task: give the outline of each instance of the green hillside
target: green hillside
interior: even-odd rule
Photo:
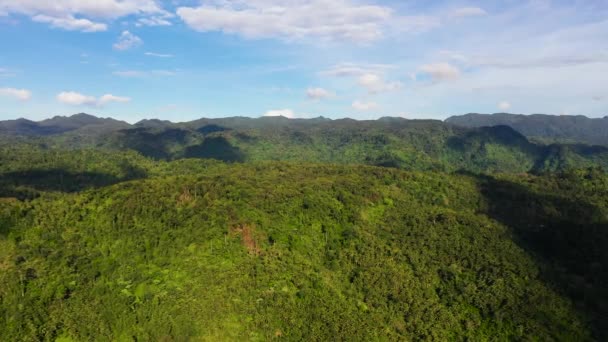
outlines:
[[[450,174],[438,172],[410,172],[380,167],[270,162],[227,164],[206,160],[153,161],[132,153],[89,151],[36,151],[2,154],[0,222],[0,340],[46,341],[237,340],[438,340],[604,340],[608,309],[607,274],[608,176],[596,169],[541,176]]]
[[[509,126],[463,128],[441,122],[386,118],[374,121],[312,119],[308,120],[230,118],[177,124],[149,120],[124,129],[89,130],[82,127],[59,134],[0,137],[0,341],[24,341],[261,341],[279,339],[291,341],[506,340],[602,341],[608,339],[608,176],[602,167],[608,166],[608,148],[597,146],[533,143]],[[67,126],[63,117],[52,121]]]

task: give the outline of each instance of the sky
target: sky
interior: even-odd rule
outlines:
[[[527,114],[538,113],[600,117],[608,115],[608,0],[505,0],[493,1],[321,0],[52,0],[0,0],[0,120],[26,118],[34,120],[82,112],[134,122],[155,117],[178,122],[208,117],[281,115],[296,118],[324,117],[335,118],[374,119],[385,116],[442,119],[457,114],[506,112]]]

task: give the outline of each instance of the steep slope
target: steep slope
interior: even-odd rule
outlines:
[[[493,115],[479,114],[468,114],[460,116],[454,116],[447,119],[446,122],[465,127],[478,127],[504,125],[509,126],[520,132],[529,138],[536,139],[540,141],[546,142],[594,144],[599,145],[608,145],[608,117],[595,119],[579,116],[564,115],[560,116],[548,115],[519,115],[503,113],[491,114]]]

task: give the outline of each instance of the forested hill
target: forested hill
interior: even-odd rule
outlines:
[[[608,328],[608,176],[600,166],[607,166],[608,148],[583,145],[546,145],[530,142],[524,135],[507,126],[465,128],[438,121],[389,118],[372,121],[313,119],[309,120],[228,118],[176,124],[151,119],[134,125],[81,115],[74,118],[57,117],[20,134],[6,133],[0,138],[0,341],[263,341],[279,339],[290,341],[438,341],[469,340],[607,341]],[[37,132],[42,127],[55,127],[53,131]]]
[[[460,116],[454,116],[447,119],[446,122],[464,127],[482,127],[504,125],[511,127],[523,134],[528,138],[543,142],[554,143],[577,143],[608,146],[608,116],[603,118],[589,118],[584,116],[560,115],[562,116],[534,114],[536,115],[521,115],[502,113],[495,114],[468,114]]]
[[[58,118],[40,123],[36,127],[56,127],[53,134],[46,131],[34,135],[35,129],[30,129],[28,134],[5,130],[4,142],[13,145],[16,140],[32,145],[66,149],[94,148],[118,151],[135,151],[145,156],[160,160],[172,160],[186,158],[211,158],[229,162],[282,161],[313,162],[385,166],[411,170],[431,170],[448,171],[465,170],[475,172],[537,172],[563,170],[573,167],[602,166],[608,167],[608,148],[578,144],[559,144],[547,145],[531,142],[524,136],[508,126],[468,128],[433,120],[407,120],[400,118],[383,118],[375,121],[331,120],[322,117],[313,119],[288,119],[283,117],[204,119],[183,123],[154,120],[147,120],[131,125],[110,119],[99,119],[81,114],[70,118]]]
[[[604,341],[608,338],[608,268],[608,176],[597,168],[548,175],[488,175],[412,172],[371,166],[272,162],[230,163],[198,159],[170,161],[153,160],[132,152],[89,150],[53,150],[27,147],[0,149],[0,341],[263,341],[279,339],[290,341],[423,341],[473,340]]]

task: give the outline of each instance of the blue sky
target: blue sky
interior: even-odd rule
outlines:
[[[335,0],[181,0],[165,1],[143,0],[0,0],[0,120],[22,117],[37,119],[83,112],[135,122],[146,117],[183,121],[205,117],[283,115],[291,117],[317,117],[371,119],[386,116],[442,119],[451,115],[474,112],[581,114],[596,118],[608,115],[608,2],[596,0],[409,1]]]

